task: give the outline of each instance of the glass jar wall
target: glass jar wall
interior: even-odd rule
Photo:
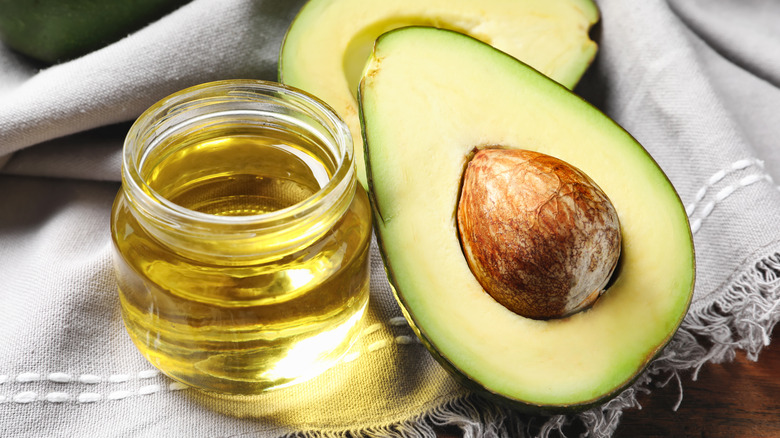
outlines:
[[[225,81],[200,85],[174,94],[148,109],[129,130],[123,155],[123,184],[113,207],[111,228],[115,249],[115,267],[123,319],[133,342],[151,363],[174,379],[198,388],[227,394],[252,394],[312,377],[333,365],[356,339],[369,294],[368,250],[371,232],[370,209],[365,191],[355,178],[350,135],[346,127],[328,107],[308,94],[279,84],[260,81]]]

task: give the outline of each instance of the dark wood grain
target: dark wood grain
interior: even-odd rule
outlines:
[[[697,381],[691,381],[690,376],[683,376],[683,401],[676,413],[673,408],[679,398],[679,390],[675,384],[656,390],[651,394],[638,397],[643,409],[626,411],[616,432],[615,437],[695,437],[708,438],[731,437],[780,437],[780,344],[780,329],[775,329],[776,342],[763,350],[757,362],[748,361],[741,352],[734,362],[718,365],[708,364],[700,371]]]
[[[643,394],[638,397],[643,409],[631,409],[624,412],[614,438],[662,437],[731,438],[780,438],[780,325],[773,333],[774,343],[763,350],[757,362],[748,361],[741,352],[733,362],[722,364],[706,364],[694,382],[690,373],[682,376],[683,400],[676,412],[673,407],[678,403],[680,393],[675,380],[664,387],[654,389],[651,394]],[[439,432],[439,438],[459,438],[460,434],[454,428]],[[570,437],[580,436],[581,430],[572,429],[563,431]]]

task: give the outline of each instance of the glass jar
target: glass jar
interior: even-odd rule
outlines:
[[[320,373],[339,360],[356,338],[369,295],[368,251],[371,232],[370,210],[366,193],[356,179],[350,131],[331,109],[311,95],[280,84],[262,81],[236,80],[203,84],[173,94],[149,108],[131,127],[124,144],[121,188],[112,210],[111,229],[115,251],[114,263],[124,324],[137,347],[153,365],[174,379],[197,388],[227,394],[251,394],[297,382]]]

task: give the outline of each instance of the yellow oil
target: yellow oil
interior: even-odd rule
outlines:
[[[359,322],[367,303],[369,282],[368,249],[370,238],[370,216],[367,197],[360,184],[349,209],[324,236],[277,259],[227,261],[221,258],[194,257],[156,240],[128,209],[128,199],[120,193],[113,209],[112,232],[116,249],[116,268],[123,319],[131,338],[148,360],[174,379],[207,390],[233,394],[251,394],[305,379],[333,365],[347,350],[359,332]],[[329,155],[313,153],[303,137],[260,126],[249,128],[224,124],[217,129],[201,130],[193,129],[171,137],[159,151],[146,157],[141,174],[151,190],[179,206],[213,216],[248,216],[277,211],[301,202],[316,193],[332,176],[335,164]],[[281,232],[279,239],[293,238]]]

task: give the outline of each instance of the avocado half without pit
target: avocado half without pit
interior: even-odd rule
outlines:
[[[473,388],[528,411],[546,413],[579,410],[604,402],[629,385],[670,340],[688,310],[694,283],[694,256],[692,238],[685,211],[673,186],[645,149],[620,126],[569,90],[507,54],[464,34],[427,27],[412,27],[390,31],[378,38],[359,87],[359,108],[366,150],[368,182],[380,250],[398,302],[413,329],[433,354],[450,371]]]

